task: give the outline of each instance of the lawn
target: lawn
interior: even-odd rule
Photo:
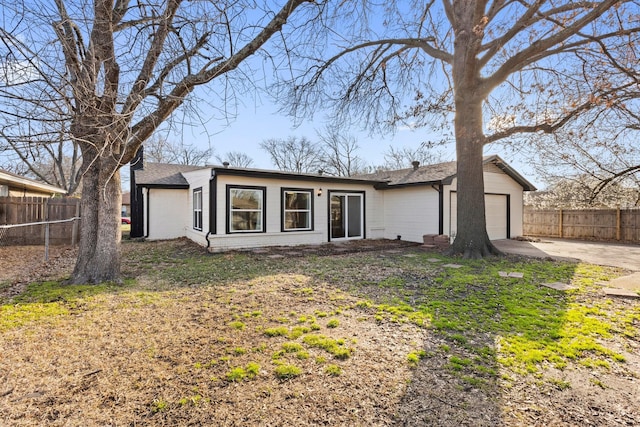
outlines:
[[[184,240],[168,242],[124,242],[123,271],[127,279],[124,285],[64,286],[58,279],[28,284],[20,295],[3,297],[0,308],[0,419],[11,425],[388,425],[640,425],[639,355],[640,302],[606,298],[600,291],[600,284],[625,272],[591,265],[516,258],[467,261],[409,248],[337,254],[281,257],[249,253],[208,254]],[[577,287],[564,293],[540,285],[559,281]],[[59,260],[49,275],[68,275],[68,265]],[[502,277],[498,272],[521,272],[524,278]]]

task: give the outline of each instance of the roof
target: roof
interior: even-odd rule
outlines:
[[[189,184],[182,174],[188,172],[205,168],[202,166],[184,165],[174,164],[145,162],[143,169],[135,170],[135,184],[144,187],[174,188],[179,189],[183,188],[188,190]]]
[[[259,178],[270,178],[322,182],[329,182],[376,185],[385,183],[379,180],[360,177],[345,177],[328,175],[304,173],[299,173],[282,171],[258,169],[246,168],[240,168],[220,166],[211,166],[214,175],[226,175],[241,176]]]
[[[359,175],[360,178],[375,180],[384,182],[385,186],[380,188],[394,188],[417,185],[421,185],[450,184],[456,176],[457,170],[457,163],[453,161],[405,169],[385,171],[378,171],[371,174]],[[524,191],[535,191],[536,187],[523,177],[503,160],[497,154],[483,157],[483,164],[493,164],[503,171],[507,175],[523,187]]]
[[[0,169],[0,185],[7,185],[12,188],[27,190],[44,193],[52,195],[61,194],[67,194],[66,190],[61,188],[38,181],[22,176],[14,174]]]
[[[189,185],[182,173],[205,169],[212,169],[212,175],[226,175],[259,178],[268,178],[296,180],[374,185],[377,189],[389,189],[417,185],[427,185],[450,184],[456,176],[456,162],[445,162],[437,164],[405,169],[388,171],[378,171],[374,173],[352,177],[342,177],[318,174],[300,173],[261,169],[228,167],[224,166],[197,166],[160,163],[144,163],[144,169],[134,171],[136,184],[145,187],[188,189]],[[492,163],[521,185],[525,191],[536,191],[535,187],[505,162],[497,155],[484,157],[484,164]]]
[[[380,181],[386,183],[387,186],[401,186],[417,184],[431,184],[450,183],[455,176],[456,172],[456,162],[447,162],[438,164],[421,166],[417,168],[412,168],[396,170],[380,170],[370,174],[362,175],[358,175],[358,177]]]

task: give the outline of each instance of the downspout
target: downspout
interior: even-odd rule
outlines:
[[[431,185],[432,189],[438,191],[439,207],[438,234],[442,235],[444,232],[444,198],[443,185],[439,183],[438,187]]]
[[[146,193],[146,205],[145,203],[146,212],[145,231],[143,238],[148,238],[149,234],[150,212],[150,188],[146,187],[142,191]]]
[[[216,176],[212,168],[211,175],[209,193],[209,229],[205,237],[207,244],[206,249],[208,253],[211,246],[210,236],[216,234],[216,220],[215,203],[217,195],[217,190],[216,192],[217,184]]]

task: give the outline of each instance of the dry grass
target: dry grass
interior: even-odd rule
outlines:
[[[200,248],[180,239],[172,242],[131,242],[124,244],[124,275],[137,278],[123,286],[65,287],[56,282],[26,287],[19,278],[60,278],[70,273],[74,252],[67,251],[48,263],[15,269],[0,299],[0,425],[18,426],[153,425],[161,426],[202,425],[241,426],[253,425],[438,426],[555,425],[632,425],[640,423],[638,332],[640,304],[628,301],[606,301],[598,296],[593,277],[603,279],[619,271],[594,269],[577,274],[570,264],[512,262],[532,277],[531,283],[499,278],[492,269],[505,269],[505,261],[470,263],[455,271],[427,261],[433,254],[421,254],[410,248],[371,247],[371,242],[355,244],[351,253],[326,247],[302,257],[271,258],[272,253],[286,253],[286,247],[265,254],[237,253],[205,255]],[[623,363],[588,351],[558,370],[543,360],[532,365],[536,370],[529,373],[504,365],[499,343],[524,332],[502,330],[507,323],[523,328],[546,312],[545,323],[560,322],[571,313],[569,301],[613,326],[610,336],[597,335],[597,343],[626,358]],[[547,274],[569,278],[582,289],[573,299],[535,286]],[[509,319],[507,306],[494,308],[487,292],[495,292],[519,314]],[[522,320],[530,300],[536,309],[528,320]]]

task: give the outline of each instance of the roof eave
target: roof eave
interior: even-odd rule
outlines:
[[[0,173],[0,182],[7,182],[3,185],[7,185],[13,188],[18,188],[24,190],[37,191],[54,195],[57,194],[66,194],[67,190],[44,183],[39,183],[30,179],[1,172]]]
[[[385,184],[383,181],[361,179],[355,178],[318,175],[299,174],[290,172],[271,171],[252,169],[239,169],[220,167],[212,167],[212,171],[214,175],[218,175],[241,176],[257,178],[268,178],[294,180],[307,181],[345,183],[370,185]]]
[[[497,155],[492,155],[485,159],[484,162],[485,164],[489,163],[493,163],[505,173],[521,185],[524,191],[536,191],[537,189],[534,185],[521,175],[514,169],[510,166],[502,159]]]

